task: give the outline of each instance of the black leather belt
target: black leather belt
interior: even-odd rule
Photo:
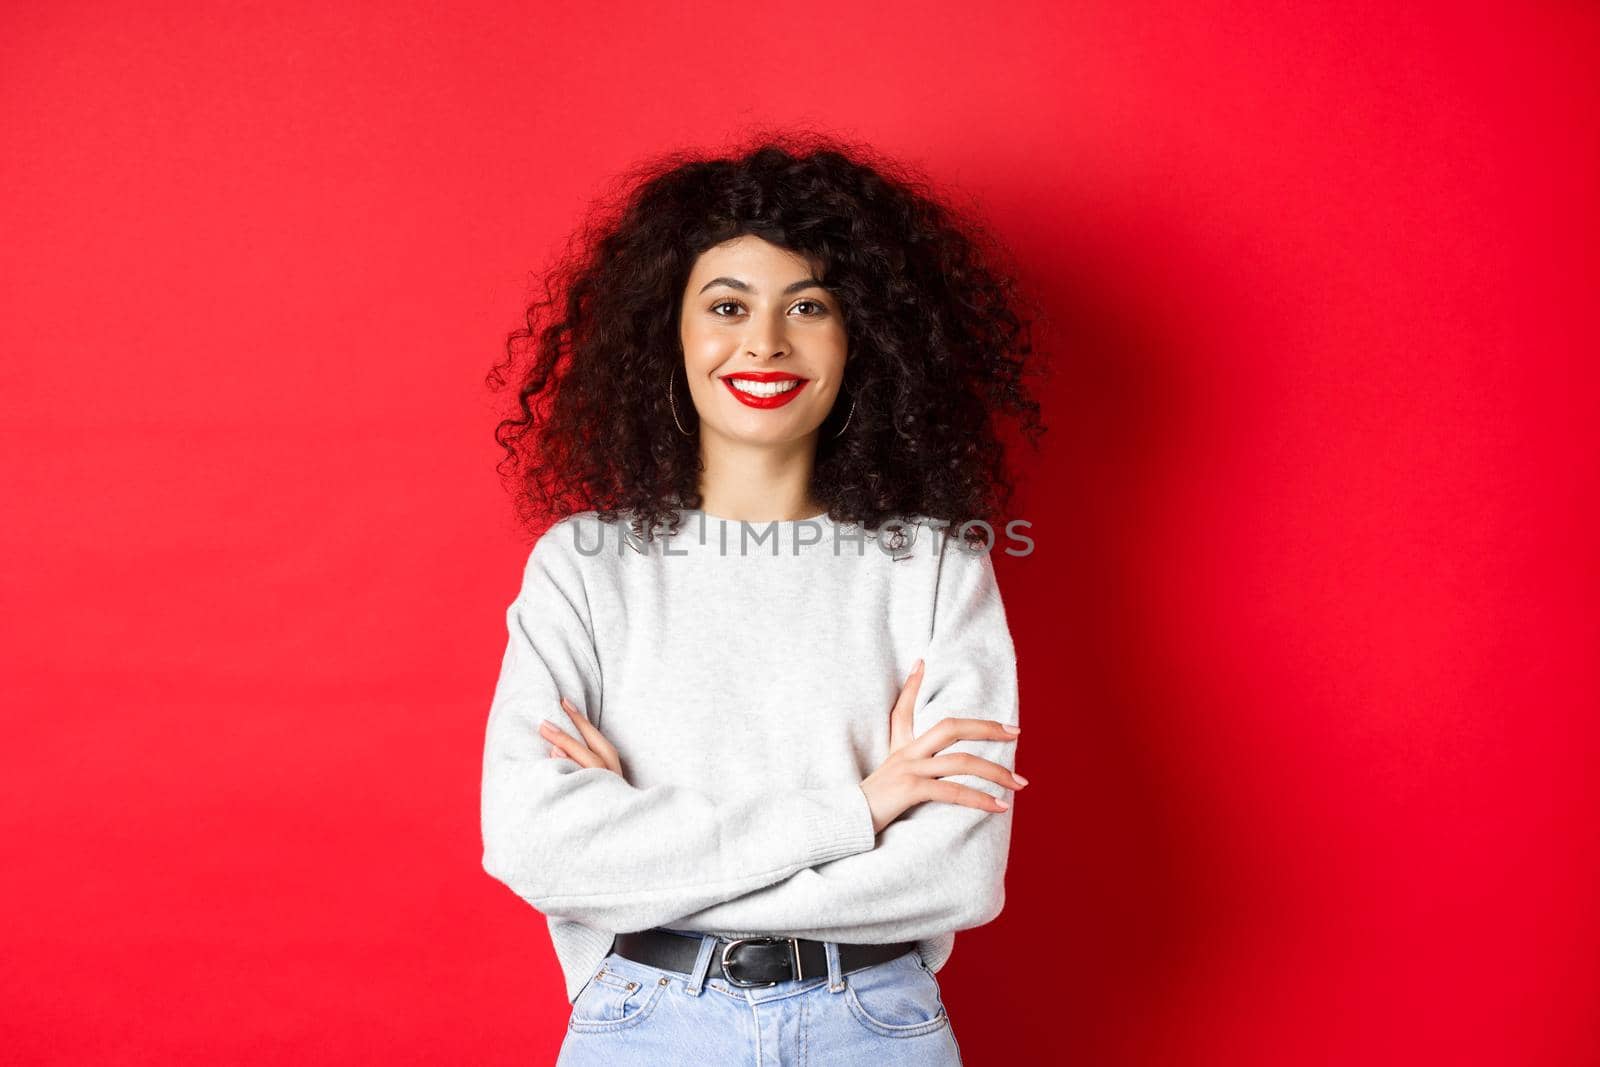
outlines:
[[[828,968],[824,941],[788,937],[753,937],[730,940],[722,937],[712,954],[706,978],[720,977],[737,987],[764,987],[803,977],[827,976]],[[643,931],[622,933],[615,936],[614,949],[620,956],[654,967],[689,974],[694,969],[703,935],[690,936],[657,928]],[[899,957],[917,947],[917,941],[884,944],[839,943],[838,948],[841,973],[847,973]]]

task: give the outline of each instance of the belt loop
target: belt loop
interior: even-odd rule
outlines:
[[[833,941],[825,941],[824,946],[828,972],[828,986],[830,993],[840,993],[844,988],[844,978],[840,961],[838,943]]]
[[[709,968],[709,964],[719,939],[715,934],[703,934],[696,960],[692,968],[686,990],[689,995],[696,996],[700,995]]]

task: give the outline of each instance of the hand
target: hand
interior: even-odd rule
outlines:
[[[923,674],[923,663],[920,659],[891,710],[890,756],[860,785],[868,800],[877,833],[914,805],[929,800],[960,804],[994,812],[1006,811],[1009,805],[976,788],[942,780],[940,776],[966,774],[987,778],[1016,791],[1028,783],[1002,765],[970,753],[935,754],[960,739],[1017,740],[1000,722],[981,718],[944,718],[916,738],[912,738],[913,710]]]
[[[570,758],[584,767],[601,767],[622,776],[620,758],[615,748],[570,701],[563,697],[560,704],[579,731],[582,740],[575,740],[550,723],[541,720],[538,733],[552,745],[550,758]]]

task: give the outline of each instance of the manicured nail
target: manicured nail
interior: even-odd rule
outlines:
[[[1013,776],[1022,786],[1026,786],[1029,784],[1027,779],[1022,775],[1014,773]]]
[[[924,666],[924,660],[919,658],[912,673],[917,673],[922,671]]]
[[[1003,810],[1007,810],[1011,805],[1005,801],[996,799],[996,804]]]
[[[1004,729],[1008,732],[1014,734],[1020,733],[1020,726],[1009,724],[1004,724]]]

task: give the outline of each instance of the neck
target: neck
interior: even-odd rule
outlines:
[[[816,437],[813,433],[800,440],[774,445],[753,445],[707,436],[702,436],[700,490],[702,511],[722,518],[754,522],[787,521],[809,518],[828,510],[810,494],[814,468]]]

